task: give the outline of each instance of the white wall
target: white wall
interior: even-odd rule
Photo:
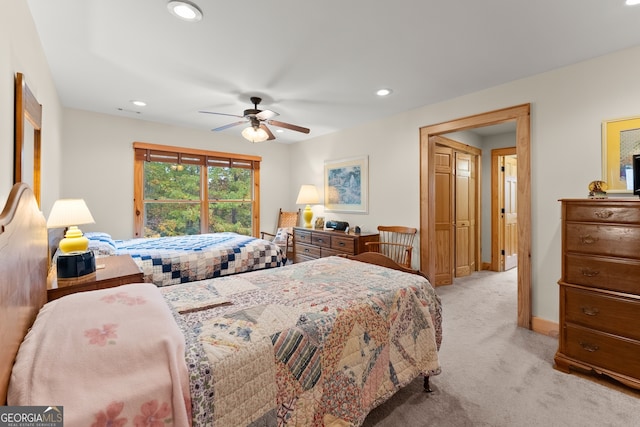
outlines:
[[[0,14],[0,74],[0,202],[3,207],[13,184],[14,132],[14,92],[15,74],[19,72],[24,74],[27,84],[43,107],[42,124],[42,165],[41,176],[42,196],[41,203],[43,211],[47,212],[58,197],[60,184],[59,177],[59,159],[61,135],[61,106],[39,38],[28,5],[26,1],[3,1],[3,8]]]
[[[524,103],[531,103],[532,272],[533,280],[532,310],[534,316],[553,321],[558,321],[558,296],[557,281],[561,274],[560,253],[560,212],[558,199],[566,197],[586,197],[588,182],[601,177],[601,122],[608,119],[640,115],[640,81],[637,77],[640,72],[640,46],[596,59],[436,104],[427,106],[348,130],[299,143],[292,147],[292,176],[291,199],[299,184],[310,182],[322,187],[324,160],[357,155],[369,155],[370,193],[369,215],[339,215],[341,219],[373,229],[379,224],[394,223],[419,226],[419,127]],[[321,206],[316,206],[317,215],[321,213]]]
[[[213,132],[193,130],[146,121],[65,108],[62,168],[62,197],[84,198],[97,223],[81,227],[85,231],[102,231],[110,233],[116,239],[133,238],[133,177],[134,155],[132,145],[135,141],[208,150],[262,156],[260,176],[261,202],[261,231],[275,232],[278,208],[287,208],[291,202],[289,198],[289,150],[287,145],[270,142],[252,144],[239,136],[235,137]]]

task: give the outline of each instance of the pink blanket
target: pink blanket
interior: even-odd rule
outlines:
[[[184,359],[185,348],[184,339],[158,289],[153,284],[133,284],[105,290],[73,294],[46,304],[40,312],[33,327],[22,344],[12,373],[8,397],[8,405],[27,405],[64,406],[64,426],[122,426],[126,425],[155,426],[187,426],[191,424],[188,374]],[[90,320],[86,317],[78,307],[90,307]]]

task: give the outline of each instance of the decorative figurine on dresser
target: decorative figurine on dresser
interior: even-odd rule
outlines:
[[[562,199],[562,275],[559,281],[560,301],[560,331],[559,348],[555,356],[555,368],[566,373],[573,369],[605,375],[633,388],[640,390],[640,199]]]
[[[608,197],[606,191],[608,188],[607,182],[598,180],[596,181],[592,181],[588,186],[589,192],[588,197],[592,199],[602,199]]]

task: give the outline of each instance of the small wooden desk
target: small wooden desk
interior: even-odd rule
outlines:
[[[67,279],[58,281],[55,267],[52,268],[47,281],[47,299],[50,301],[72,293],[109,288],[132,283],[143,283],[143,274],[138,266],[129,255],[116,255],[114,256],[96,258],[96,272],[76,279]]]

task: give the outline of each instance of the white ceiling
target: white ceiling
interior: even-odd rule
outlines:
[[[165,0],[28,0],[63,106],[199,129],[212,129],[238,120],[234,118],[197,113],[202,110],[241,115],[243,110],[252,107],[249,96],[262,96],[261,107],[281,113],[277,120],[310,128],[310,135],[289,131],[276,135],[278,142],[294,142],[344,129],[384,117],[543,72],[640,44],[640,6],[626,7],[623,0],[329,0],[314,2],[299,0],[254,0],[232,1],[195,0],[205,17],[198,23],[186,23],[168,13]],[[380,87],[393,88],[393,94],[383,99],[373,93]],[[236,126],[222,132],[239,137],[243,126]],[[147,107],[134,107],[129,101],[136,99],[147,101]]]

